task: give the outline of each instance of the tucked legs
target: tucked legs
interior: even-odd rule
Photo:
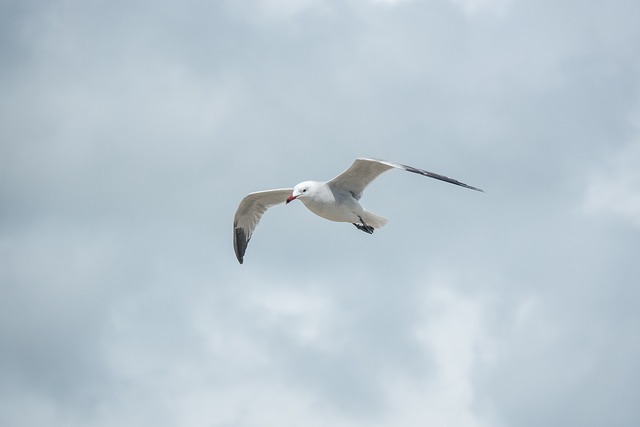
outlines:
[[[373,234],[375,228],[371,226],[366,224],[364,220],[359,215],[360,224],[356,223],[353,223],[354,226],[360,230],[365,232],[369,234]]]

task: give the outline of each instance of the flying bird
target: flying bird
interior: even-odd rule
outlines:
[[[400,169],[443,181],[473,190],[483,192],[483,190],[442,175],[394,162],[364,158],[357,158],[349,168],[331,180],[326,182],[312,181],[304,181],[291,188],[267,190],[248,194],[240,203],[234,218],[233,244],[237,260],[242,264],[248,243],[263,214],[273,206],[299,200],[313,213],[330,221],[351,223],[360,230],[370,234],[376,229],[385,225],[388,220],[363,208],[359,202],[365,187],[383,172],[392,169]]]

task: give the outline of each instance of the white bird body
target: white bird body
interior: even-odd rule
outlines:
[[[234,218],[234,248],[238,261],[242,264],[247,245],[264,212],[273,206],[298,199],[313,213],[330,221],[351,223],[361,230],[371,234],[376,229],[386,225],[387,219],[368,211],[362,207],[359,201],[366,186],[383,172],[393,168],[400,169],[433,178],[478,191],[484,191],[448,177],[405,165],[381,160],[360,158],[355,160],[351,167],[330,181],[305,181],[296,185],[293,189],[283,189],[269,190],[251,193],[244,198],[239,205]]]
[[[311,212],[325,219],[336,222],[348,222],[350,223],[359,222],[359,218],[363,216],[366,212],[360,204],[351,193],[338,189],[332,189],[326,182],[306,181],[296,186],[292,192],[292,196],[296,194],[296,188],[307,189],[305,197],[297,196],[295,198],[300,200]]]

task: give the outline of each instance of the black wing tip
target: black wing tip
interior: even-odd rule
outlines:
[[[245,233],[244,229],[238,227],[234,227],[234,249],[237,259],[240,264],[243,264],[244,254],[245,254],[249,239],[247,239]]]
[[[469,189],[484,193],[486,192],[482,189],[468,185],[465,184],[464,187]]]
[[[448,182],[461,187],[480,192],[485,193],[485,191],[484,190],[467,184],[454,180],[444,180],[442,181]]]
[[[436,179],[469,189],[484,193],[484,190],[464,183],[449,177],[410,166],[402,164],[398,164],[406,171],[414,173]]]

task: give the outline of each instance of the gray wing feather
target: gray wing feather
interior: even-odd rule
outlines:
[[[397,166],[391,163],[372,159],[358,158],[354,162],[350,167],[339,175],[328,182],[329,188],[342,190],[350,192],[356,200],[360,199],[365,188],[377,177],[384,172]]]
[[[403,170],[439,180],[470,189],[483,192],[483,190],[466,184],[454,179],[435,173],[398,163],[374,159],[359,158],[345,171],[327,183],[331,188],[349,191],[359,201],[366,186],[381,174],[386,171],[394,168]]]
[[[234,219],[234,229],[233,238],[234,250],[238,260],[242,265],[244,255],[249,241],[263,214],[271,207],[280,204],[285,204],[287,197],[294,191],[290,189],[281,189],[269,190],[251,193],[242,199],[238,207]]]

